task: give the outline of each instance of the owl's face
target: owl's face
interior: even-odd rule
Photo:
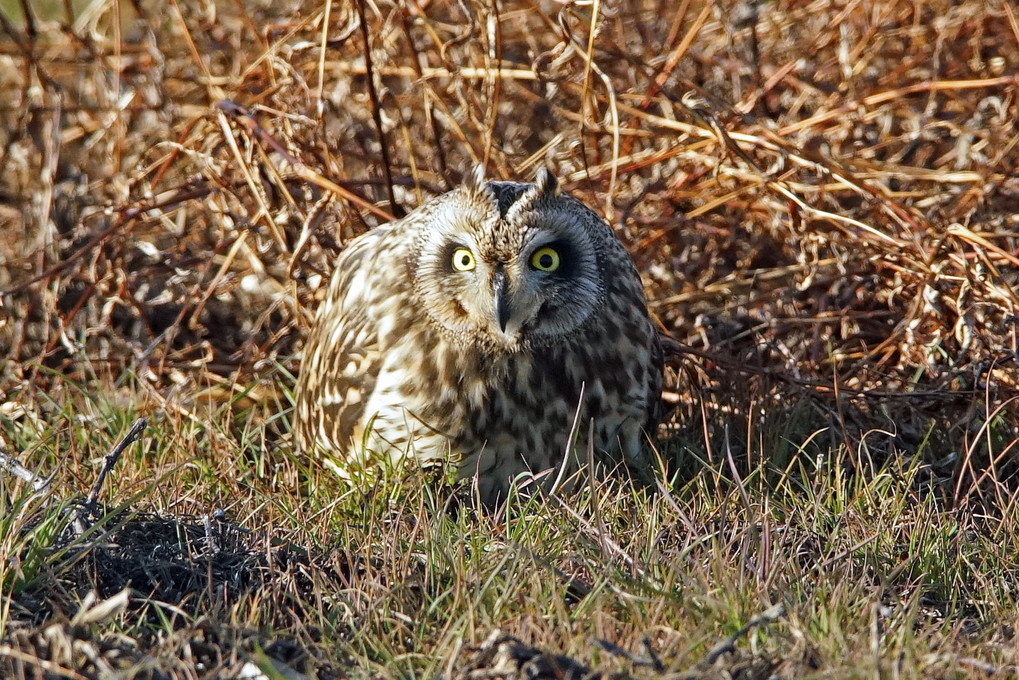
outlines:
[[[512,351],[526,346],[547,344],[570,334],[596,312],[605,290],[600,266],[599,231],[607,228],[598,217],[575,199],[558,195],[552,175],[542,172],[537,185],[481,182],[479,175],[460,188],[441,197],[431,213],[417,252],[415,287],[430,317],[455,336],[478,339],[489,346]]]

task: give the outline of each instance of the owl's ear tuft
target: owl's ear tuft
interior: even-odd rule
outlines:
[[[485,170],[483,164],[477,164],[466,172],[464,176],[463,185],[468,191],[474,194],[482,193],[487,191],[487,186],[485,178]]]
[[[542,167],[537,171],[536,182],[540,194],[553,196],[558,195],[559,191],[558,180],[547,167]]]

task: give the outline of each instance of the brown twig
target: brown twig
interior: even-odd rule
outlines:
[[[84,532],[88,525],[88,519],[96,510],[101,490],[106,478],[116,465],[124,451],[135,441],[140,437],[147,425],[147,419],[141,418],[136,420],[122,440],[104,457],[102,467],[89,493],[78,512],[76,520],[76,527],[79,534]]]
[[[355,0],[364,47],[363,54],[366,70],[366,84],[371,102],[371,112],[378,136],[382,159],[382,169],[387,182],[387,187],[390,205],[390,210],[394,215],[399,216],[403,214],[402,208],[397,202],[393,185],[390,154],[388,143],[382,124],[381,113],[382,108],[374,80],[373,61],[371,53],[372,47],[365,12],[366,0]]]

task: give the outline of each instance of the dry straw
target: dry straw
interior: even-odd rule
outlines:
[[[40,388],[49,380],[41,365],[69,376],[115,378],[130,369],[161,395],[169,385],[194,391],[249,382],[277,360],[292,369],[312,302],[344,241],[458,183],[462,169],[480,161],[492,178],[529,178],[541,164],[555,169],[567,189],[602,209],[629,246],[646,279],[653,308],[668,331],[689,348],[667,397],[690,417],[705,403],[720,413],[807,399],[856,432],[895,423],[907,437],[922,438],[933,420],[955,428],[967,412],[1016,419],[1016,407],[1003,396],[1016,387],[1017,179],[1016,94],[1019,42],[1015,11],[1006,3],[970,3],[937,16],[933,5],[894,2],[796,5],[771,13],[752,3],[651,3],[332,2],[302,7],[207,6],[178,0],[164,14],[95,2],[91,14],[2,19],[0,177],[5,240],[0,271],[5,317],[0,333],[8,387],[27,377]]]

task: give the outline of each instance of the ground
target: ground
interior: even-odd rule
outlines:
[[[1001,2],[614,2],[171,2],[18,3],[2,0],[0,18],[0,676],[61,678],[380,677],[517,678],[947,678],[1016,676],[1019,521],[1016,339],[1019,328],[1019,12]],[[351,485],[290,445],[289,418],[301,344],[333,259],[347,240],[455,185],[478,162],[495,179],[530,179],[542,165],[610,221],[638,263],[654,313],[682,349],[669,362],[665,397],[674,411],[654,438],[662,469],[651,487],[614,474],[566,495],[515,497],[497,511],[477,509],[469,489],[433,472],[407,470]]]

